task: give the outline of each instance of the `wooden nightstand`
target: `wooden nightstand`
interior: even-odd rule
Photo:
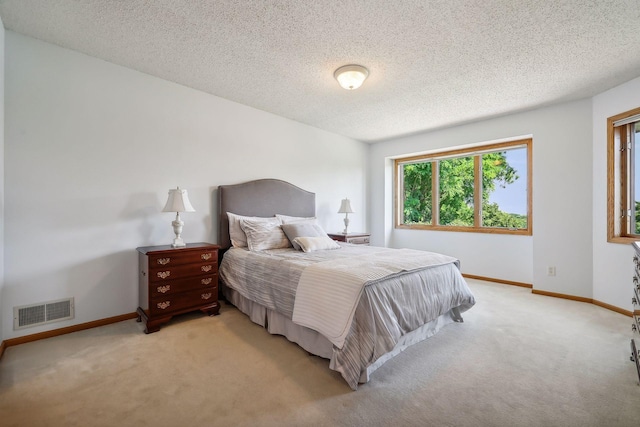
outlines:
[[[138,321],[144,321],[146,326],[145,333],[150,333],[158,331],[163,323],[170,321],[172,316],[196,310],[200,310],[210,315],[215,315],[219,314],[220,305],[218,301],[218,254],[219,246],[207,243],[192,243],[182,248],[174,248],[169,245],[144,247],[137,248],[139,255],[139,294]]]
[[[370,233],[352,233],[354,232],[346,234],[342,233],[329,233],[328,235],[331,239],[342,242],[365,245],[369,245],[370,239]]]

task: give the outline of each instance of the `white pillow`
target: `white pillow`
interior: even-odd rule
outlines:
[[[318,222],[317,221],[316,217],[300,217],[278,214],[274,215],[281,220],[282,224],[286,224],[296,222],[308,222],[316,224]]]
[[[291,244],[281,228],[279,218],[273,218],[273,221],[257,221],[249,219],[244,219],[239,222],[247,238],[247,244],[250,251],[260,251],[268,249],[291,248]]]
[[[328,237],[325,231],[317,224],[306,221],[298,221],[280,225],[285,234],[296,250],[302,250],[295,240],[297,237]]]
[[[294,242],[300,246],[304,252],[311,252],[321,250],[338,249],[341,247],[335,241],[328,237],[321,236],[323,237],[298,237],[294,239]]]
[[[231,243],[233,247],[241,248],[245,248],[248,246],[247,239],[245,232],[241,229],[240,221],[246,219],[256,221],[261,221],[270,222],[277,221],[278,225],[281,221],[274,217],[264,218],[266,217],[255,217],[243,216],[239,215],[229,212],[227,212],[229,223],[229,231]]]

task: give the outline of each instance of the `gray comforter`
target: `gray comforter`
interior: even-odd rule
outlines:
[[[405,335],[440,317],[454,321],[460,313],[469,309],[475,304],[475,300],[459,270],[457,261],[442,265],[428,266],[421,270],[392,276],[364,287],[344,345],[341,349],[334,346],[330,364],[330,368],[340,372],[350,386],[355,390],[359,381],[368,367],[395,347]],[[220,277],[224,285],[233,289],[246,298],[291,319],[293,312],[298,281],[305,267],[315,263],[343,257],[352,257],[394,249],[356,245],[342,244],[340,249],[306,253],[289,249],[281,249],[253,252],[243,249],[231,249],[224,254],[220,270]],[[438,328],[448,322],[438,322]]]

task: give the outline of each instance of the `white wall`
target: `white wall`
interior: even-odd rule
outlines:
[[[4,202],[4,166],[5,162],[4,149],[5,144],[4,131],[4,63],[5,41],[5,30],[0,17],[0,342],[3,342],[3,311],[2,307],[4,298],[3,296],[4,292],[5,271],[4,264],[5,241],[4,236],[4,219],[5,215]]]
[[[464,273],[533,284],[535,289],[590,298],[592,293],[591,260],[591,152],[589,144],[592,139],[591,126],[591,100],[584,100],[421,134],[417,134],[375,144],[370,151],[369,219],[374,244],[388,244],[393,247],[406,247],[446,253],[459,258]],[[392,214],[392,170],[390,158],[408,154],[517,137],[533,136],[533,236],[518,236],[394,229]],[[557,275],[553,277],[546,276],[547,266],[556,266]]]
[[[640,107],[640,77],[598,95],[593,98],[593,139],[592,143],[593,157],[593,234],[594,238],[593,247],[593,255],[594,299],[628,310],[632,310],[631,297],[633,270],[632,259],[634,252],[629,244],[607,243],[607,142],[606,125],[608,117]]]
[[[352,140],[7,31],[0,31],[1,59],[0,80],[5,82],[3,113],[5,132],[0,132],[0,210],[0,284],[0,340],[133,312],[136,307],[136,246],[170,243],[172,236],[170,213],[160,213],[168,189],[178,185],[187,189],[197,212],[183,215],[186,241],[217,241],[215,188],[219,185],[266,177],[280,178],[317,193],[318,216],[326,230],[342,230],[342,216],[336,213],[341,198],[349,196],[357,213],[351,216],[351,230],[371,230],[373,244],[433,250],[459,257],[465,273],[535,284],[536,289],[591,298],[630,310],[631,247],[606,242],[606,117],[640,106],[640,77],[594,98],[368,145]],[[532,134],[534,142],[534,237],[400,230],[392,228],[392,157],[425,151]],[[11,307],[71,296],[76,298],[75,320],[13,332]],[[545,276],[549,264],[557,267],[557,277]]]
[[[6,127],[5,165],[6,181],[5,239],[6,257],[5,285],[1,306],[4,339],[133,312],[137,306],[137,246],[168,244],[174,236],[170,224],[175,214],[161,212],[169,188],[185,187],[197,212],[183,214],[185,241],[217,241],[216,186],[267,177],[283,179],[317,194],[317,213],[324,228],[332,232],[342,230],[342,216],[336,213],[341,199],[349,196],[356,212],[366,212],[367,146],[362,143],[99,60],[8,31],[6,35]],[[75,320],[16,331],[12,330],[12,306],[75,296],[76,314]],[[362,213],[351,215],[353,229],[367,229]]]

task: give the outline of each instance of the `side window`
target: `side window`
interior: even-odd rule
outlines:
[[[640,108],[638,108],[609,118],[607,122],[608,182],[608,195],[607,199],[608,209],[608,241],[613,242],[627,243],[640,239],[640,146]]]

